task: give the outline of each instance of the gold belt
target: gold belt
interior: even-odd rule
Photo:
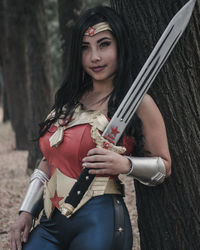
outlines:
[[[65,204],[64,202],[65,200],[76,181],[76,179],[71,178],[63,174],[57,169],[53,175],[50,179],[45,185],[44,192],[44,207],[47,218],[50,218],[56,206],[61,212]],[[68,217],[68,218],[79,209],[93,197],[94,197],[106,194],[121,194],[121,188],[119,184],[115,180],[111,179],[108,177],[95,177],[88,189],[81,200],[78,206],[73,210],[72,214],[66,216]]]

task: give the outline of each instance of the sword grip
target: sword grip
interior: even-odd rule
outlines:
[[[79,177],[77,181],[73,186],[65,200],[65,203],[67,203],[71,205],[75,208],[76,208],[78,204],[79,204],[85,193],[88,189],[89,186],[93,180],[95,176],[94,174],[89,174],[89,169],[85,168],[84,168]]]

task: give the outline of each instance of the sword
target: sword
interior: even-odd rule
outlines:
[[[186,27],[190,19],[196,0],[190,0],[180,9],[170,22],[159,40],[137,76],[129,90],[125,96],[117,110],[109,123],[105,129],[102,135],[104,138],[116,145],[125,129],[128,124],[135,113],[138,106],[147,92],[161,68],[169,56],[174,47],[180,38]],[[64,203],[61,208],[61,211],[63,215],[69,216],[77,206],[81,200],[95,176],[96,175],[89,174],[89,169],[85,168],[82,172],[74,186],[72,188]]]

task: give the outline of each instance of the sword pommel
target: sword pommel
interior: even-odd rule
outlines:
[[[66,217],[70,216],[73,212],[75,208],[70,204],[68,203],[63,203],[61,207],[61,211],[62,215],[66,216]]]

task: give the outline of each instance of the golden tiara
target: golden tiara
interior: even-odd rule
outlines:
[[[83,34],[86,36],[93,36],[100,32],[107,30],[113,31],[112,30],[108,23],[106,22],[101,22],[99,23],[94,25],[88,28],[86,32]]]

